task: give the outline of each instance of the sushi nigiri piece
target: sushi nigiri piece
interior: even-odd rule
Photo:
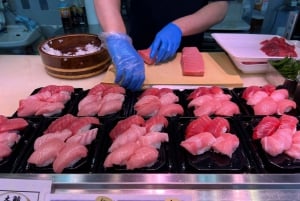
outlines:
[[[99,125],[100,123],[99,119],[96,117],[79,117],[73,121],[67,128],[68,129],[72,131],[72,135],[75,135],[81,132],[84,132],[90,129],[93,124],[95,125]]]
[[[42,87],[38,92],[38,93],[42,93],[43,92],[48,91],[52,94],[58,93],[62,91],[65,91],[71,93],[75,91],[73,90],[75,90],[73,86],[67,85],[49,85]]]
[[[3,132],[12,131],[21,130],[28,126],[28,122],[25,119],[21,118],[9,118],[3,117],[3,118],[0,123],[0,133]]]
[[[213,137],[217,137],[216,138],[220,136],[225,133],[230,131],[230,126],[229,122],[226,118],[220,117],[216,117],[210,121],[205,130],[205,131],[209,132],[215,136]]]
[[[110,93],[123,94],[127,93],[126,92],[126,89],[124,87],[117,85],[112,85],[114,86],[106,87],[104,90],[102,96],[104,96]]]
[[[207,151],[211,149],[212,145],[215,143],[216,139],[210,132],[203,132],[196,135],[190,137],[181,142],[180,145],[181,146],[187,150],[187,151],[193,155],[198,155],[202,154]]]
[[[145,122],[144,118],[138,115],[134,115],[130,116],[125,119],[118,121],[118,122],[114,128],[110,131],[109,135],[112,140],[113,140],[123,133],[128,129],[129,129],[132,124],[135,124],[139,126],[144,126]]]
[[[196,117],[201,117],[199,116],[207,115],[209,116],[214,114],[217,109],[221,106],[219,102],[220,101],[217,101],[213,99],[210,101],[206,102],[206,103],[195,108],[193,112]]]
[[[68,102],[71,98],[71,93],[64,91],[63,91],[53,94],[44,101],[49,102],[59,102],[64,104]]]
[[[274,91],[270,94],[270,96],[271,98],[276,101],[280,101],[286,99],[288,99],[289,95],[288,90],[286,89],[278,89]]]
[[[293,132],[289,129],[277,129],[272,135],[264,137],[260,140],[263,149],[269,154],[274,157],[282,153],[290,148],[292,144],[292,140]]]
[[[54,132],[63,130],[69,127],[69,125],[75,121],[78,117],[76,117],[70,114],[67,114],[63,116],[58,118],[52,122],[51,123],[48,127],[44,132],[45,133],[52,133]]]
[[[255,139],[260,139],[266,136],[270,136],[271,135],[276,131],[280,124],[280,122],[278,118],[271,116],[264,116],[261,121],[254,127],[253,132],[252,139],[257,140]]]
[[[152,146],[157,149],[159,149],[161,145],[161,143],[170,141],[169,140],[169,138],[168,133],[162,132],[148,132],[147,134],[139,137],[138,139],[138,143],[139,143],[143,146]]]
[[[254,114],[257,115],[272,115],[276,113],[277,111],[277,102],[275,101],[270,97],[265,97],[259,102],[255,105],[253,106]]]
[[[103,116],[113,114],[119,112],[122,108],[123,104],[123,100],[110,100],[112,101],[108,101],[102,102],[100,107],[97,113],[98,116]]]
[[[11,147],[10,147],[5,143],[1,143],[0,141],[0,161],[1,161],[7,157],[10,156],[10,155],[12,151]]]
[[[129,129],[128,129],[123,133],[116,138],[111,145],[108,150],[110,152],[114,151],[117,147],[121,146],[129,142],[133,142],[137,141],[139,137],[145,135],[146,133],[146,128],[134,124],[132,125],[131,125]]]
[[[98,128],[95,128],[93,129],[81,132],[75,135],[73,135],[66,140],[67,143],[73,142],[74,144],[75,142],[83,145],[88,145],[90,144],[96,139],[98,131]]]
[[[53,133],[48,133],[38,137],[34,142],[34,150],[36,150],[40,148],[50,141],[50,140],[55,138],[58,139],[59,139],[64,142],[68,138],[72,135],[72,132],[68,129],[63,129],[65,130],[55,132]]]
[[[104,164],[103,164],[105,168],[111,167],[114,165],[121,165],[119,166],[125,165],[130,156],[134,153],[137,148],[141,145],[135,142],[130,142],[120,147],[119,147],[112,152],[109,153],[105,159]]]
[[[299,121],[297,117],[285,114],[284,114],[280,116],[279,121],[280,121],[279,128],[288,128],[292,130],[294,132],[296,132],[297,128],[297,125]]]
[[[247,101],[252,95],[258,91],[261,91],[262,90],[261,87],[254,85],[246,87],[242,93],[241,97]]]
[[[53,163],[61,149],[65,146],[65,144],[62,140],[58,139],[55,138],[50,140],[43,146],[33,152],[28,159],[27,162],[31,164],[35,164],[36,166],[41,167],[47,166]]]
[[[150,117],[156,115],[161,107],[161,103],[159,97],[152,95],[146,95],[148,96],[144,96],[140,99],[134,104],[134,109],[138,115],[145,117]]]
[[[284,99],[277,101],[277,114],[280,115],[290,112],[291,110],[296,108],[296,102],[292,100],[288,99]]]
[[[195,98],[189,102],[188,107],[189,108],[194,107],[198,107],[204,104],[209,101],[212,101],[213,97],[211,94],[207,94],[200,96],[196,98]]]
[[[263,99],[267,97],[269,97],[268,93],[267,93],[263,91],[259,91],[255,92],[251,97],[249,97],[246,103],[249,105],[253,106],[260,102]]]
[[[70,167],[80,160],[81,159],[86,157],[88,153],[88,149],[85,146],[78,143],[65,143],[65,145],[59,152],[53,163],[53,171],[56,173],[62,173],[64,169]]]
[[[44,104],[41,104],[39,108],[37,108],[36,113],[35,111],[34,115],[42,115],[46,117],[61,113],[65,106],[63,103],[59,102],[44,102]]]
[[[181,105],[176,103],[172,103],[172,104],[165,105],[161,107],[160,108],[158,112],[158,115],[161,115],[167,117],[173,117],[178,115],[182,115],[184,114],[184,110],[182,106]]]
[[[206,131],[207,126],[209,125],[212,120],[208,115],[203,115],[189,122],[185,130],[185,139],[186,139],[192,136]]]
[[[91,94],[86,96],[79,102],[78,107],[78,111],[77,115],[80,116],[94,116],[98,113],[102,97],[97,95]]]
[[[8,145],[10,147],[11,147],[19,142],[19,141],[21,137],[17,132],[2,132],[4,133],[0,133],[0,143],[4,143]]]
[[[175,94],[172,92],[167,92],[169,93],[165,93],[161,95],[160,95],[159,99],[162,105],[166,105],[178,102],[179,101],[179,97]]]
[[[232,155],[238,147],[240,142],[239,143],[239,139],[236,135],[229,133],[225,133],[216,138],[216,141],[213,143],[212,148],[214,151],[214,152],[222,154],[228,156],[230,159],[232,156]]]
[[[158,150],[151,146],[142,146],[138,148],[137,148],[127,161],[126,164],[126,168],[129,170],[137,169],[138,168],[149,167],[153,165],[157,161],[159,154]]]
[[[232,116],[236,114],[240,114],[240,110],[237,104],[231,101],[228,100],[226,101],[219,102],[221,103],[219,104],[223,106],[217,108],[215,112],[215,115],[226,116]]]
[[[158,88],[146,88],[138,98],[139,99],[143,98],[144,96],[151,95],[159,97],[160,91],[160,89]]]
[[[168,122],[167,118],[161,115],[156,115],[152,116],[152,117],[145,121],[145,125],[144,125],[146,129],[147,132],[153,131],[157,131],[158,132],[162,130],[164,128],[168,126]]]
[[[300,159],[300,131],[297,131],[292,137],[292,143],[289,149],[285,150],[285,152],[284,153],[291,157],[295,159]]]

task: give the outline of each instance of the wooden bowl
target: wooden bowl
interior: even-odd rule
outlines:
[[[107,70],[107,69],[111,63],[111,59],[106,49],[101,46],[101,41],[97,35],[91,34],[70,34],[52,38],[51,38],[41,43],[38,48],[42,61],[48,74],[54,77],[65,79],[78,79],[90,77],[97,75]]]

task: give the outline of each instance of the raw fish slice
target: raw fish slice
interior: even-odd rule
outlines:
[[[277,101],[277,113],[278,115],[282,115],[286,113],[291,111],[291,110],[296,108],[296,104],[295,101],[288,99],[284,99]]]
[[[108,88],[106,88],[103,92],[102,96],[104,96],[109,93],[125,94],[126,92],[125,88],[117,85],[113,86],[112,86]]]
[[[148,96],[144,96],[136,102],[134,106],[134,110],[136,111],[136,114],[145,117],[150,117],[156,115],[161,107],[161,103],[159,97],[151,95],[146,95]]]
[[[48,102],[41,101],[37,99],[31,99],[27,98],[29,99],[23,99],[19,101],[19,106],[17,110],[17,115],[20,117],[26,117],[35,115],[36,111],[40,108],[44,106]]]
[[[96,138],[98,132],[98,128],[93,128],[95,129],[88,130],[72,136],[66,140],[67,143],[71,143],[70,142],[74,143],[78,143],[87,146],[85,145],[90,145]]]
[[[205,132],[207,127],[210,123],[213,120],[207,115],[203,115],[191,121],[190,121],[185,130],[185,139],[189,138],[190,137],[200,133]]]
[[[146,134],[146,128],[134,124],[132,125],[131,125],[129,129],[128,129],[123,133],[116,138],[111,145],[108,150],[110,152],[114,151],[117,147],[121,146],[129,142],[133,142],[137,141],[139,137]]]
[[[65,145],[65,144],[62,140],[58,139],[51,139],[45,144],[41,147],[33,152],[28,159],[27,162],[31,164],[34,164],[39,167],[42,167],[50,165],[55,159],[60,151]]]
[[[21,130],[28,126],[28,122],[25,119],[21,118],[7,118],[3,119],[0,123],[0,134],[1,132],[12,131]]]
[[[88,153],[88,149],[85,146],[78,143],[65,143],[65,145],[60,151],[53,163],[53,170],[55,173],[59,173],[63,172],[64,169],[70,167],[80,160],[81,159],[86,157]]]
[[[31,95],[26,98],[28,100],[38,100],[43,102],[47,102],[48,99],[51,98],[52,95],[50,91],[43,91],[45,92],[41,92],[34,94]]]
[[[270,96],[270,97],[276,101],[280,101],[286,99],[288,99],[289,95],[288,90],[286,89],[278,89],[274,91],[273,91]]]
[[[211,149],[211,146],[215,143],[216,139],[210,132],[203,132],[198,134],[197,134],[190,137],[181,142],[180,145],[181,146],[187,150],[187,151],[193,155],[198,155],[202,154],[207,151]]]
[[[131,142],[119,147],[112,152],[109,153],[105,159],[104,163],[104,167],[106,168],[111,167],[114,165],[125,165],[130,156],[131,156],[140,145],[138,143],[134,142]]]
[[[237,104],[231,101],[227,100],[227,101],[220,102],[221,107],[218,107],[215,112],[215,115],[226,116],[232,116],[236,114],[240,114],[240,110]]]
[[[65,92],[73,93],[75,89],[74,88],[73,86],[65,85],[48,85],[46,86],[41,88],[38,93],[39,93],[43,92],[48,91],[52,94],[58,93],[62,91],[67,91]]]
[[[0,114],[0,124],[1,124],[7,120],[9,119],[5,116]]]
[[[284,151],[289,149],[292,144],[292,131],[289,129],[278,129],[275,133],[270,136],[263,137],[260,142],[261,142],[262,147],[264,150],[266,152],[272,156],[276,156],[283,153]]]
[[[202,54],[198,49],[197,47],[184,47],[182,50],[181,62],[182,74],[185,76],[204,76],[205,70],[205,66]]]
[[[107,102],[107,101],[109,102],[113,100],[119,100],[117,101],[123,102],[125,98],[125,95],[124,94],[114,93],[108,93],[104,96],[102,96],[102,98],[101,102],[104,103],[102,102]]]
[[[257,115],[272,115],[276,113],[277,111],[277,105],[276,101],[269,97],[267,97],[265,98],[255,105],[253,106],[254,114]]]
[[[165,95],[166,94],[170,93],[174,93],[173,89],[165,87],[159,89],[159,93],[158,96],[161,97]]]
[[[182,106],[180,104],[172,103],[173,104],[164,105],[162,108],[161,106],[158,112],[158,115],[161,115],[167,117],[173,117],[178,115],[182,115],[184,114],[184,110]]]
[[[147,48],[147,49],[138,50],[139,55],[141,56],[146,64],[151,65],[155,63],[155,59],[150,58],[150,56],[151,48]]]
[[[201,117],[199,116],[207,115],[209,116],[214,114],[218,107],[220,107],[220,103],[218,101],[214,101],[212,98],[212,100],[207,102],[204,104],[200,106],[195,108],[193,112],[196,117]]]
[[[73,122],[66,128],[72,131],[72,135],[75,135],[81,132],[83,132],[89,130],[91,128],[92,124],[97,125],[101,124],[100,123],[98,118],[94,117],[79,117],[73,121]]]
[[[161,115],[155,115],[153,116],[147,120],[145,122],[145,127],[147,132],[154,131],[160,132],[163,128],[168,126],[168,122],[167,118]]]
[[[261,87],[254,85],[252,86],[250,86],[246,87],[242,93],[241,97],[247,101],[252,95],[258,91],[261,91],[262,90]]]
[[[199,87],[195,89],[188,95],[187,100],[192,100],[200,96],[207,94],[211,94],[210,89],[209,87],[201,87],[203,86]]]
[[[69,125],[75,121],[78,117],[76,117],[70,114],[67,114],[63,116],[58,118],[52,122],[44,132],[45,133],[53,133],[57,131],[61,131],[69,127]]]
[[[258,91],[253,94],[251,95],[253,96],[249,97],[246,103],[249,105],[253,106],[255,105],[264,99],[264,98],[269,97],[268,93],[267,93],[263,91]]]
[[[232,156],[232,155],[238,147],[239,145],[239,140],[237,136],[233,134],[229,133],[225,133],[216,138],[216,140],[212,146],[212,148],[216,153],[220,153],[229,157],[230,159]]]
[[[205,95],[200,96],[196,98],[195,98],[189,102],[188,107],[189,108],[194,107],[198,107],[202,105],[207,103],[207,102],[212,100],[213,98],[213,96],[209,94],[205,94]]]
[[[129,129],[131,125],[135,124],[141,126],[143,126],[145,123],[145,121],[141,116],[137,115],[134,115],[130,116],[125,119],[119,121],[114,128],[110,131],[109,135],[112,140],[113,140],[123,133],[128,129]]]
[[[108,101],[102,102],[102,103],[97,114],[99,116],[103,116],[117,113],[117,112],[121,111],[123,105],[123,101],[119,100],[110,100],[112,101]]]
[[[64,104],[68,102],[71,98],[71,94],[70,93],[65,91],[61,91],[61,92],[54,94],[53,94],[48,98],[44,101],[49,102],[60,102]]]
[[[160,89],[158,88],[147,88],[147,90],[146,88],[138,98],[139,99],[143,98],[145,96],[152,95],[150,96],[155,96],[159,97],[160,95]]]
[[[19,141],[21,137],[18,133],[14,132],[2,132],[4,133],[0,133],[0,143],[4,143],[6,144],[10,147],[11,147],[19,142]]]
[[[10,155],[12,151],[11,147],[10,147],[5,143],[1,143],[0,141],[0,161],[9,156],[10,156]]]
[[[285,155],[286,154],[291,157],[295,159],[300,159],[300,131],[297,131],[292,137],[292,143],[291,147],[287,150],[285,151]]]
[[[272,84],[265,84],[267,85],[263,85],[261,88],[262,90],[266,92],[270,95],[276,90],[276,86]]]
[[[220,101],[223,101],[221,102],[226,101],[230,101],[232,97],[231,95],[223,93],[219,93],[217,94],[212,94],[213,99]]]
[[[63,103],[59,102],[54,102],[52,103],[48,102],[44,102],[46,103],[40,106],[42,107],[39,107],[35,113],[35,115],[42,115],[47,117],[48,116],[52,116],[52,115],[61,113],[61,112],[64,108],[65,107]]]
[[[69,129],[65,129],[61,131],[57,131],[53,133],[47,133],[37,138],[36,139],[34,142],[34,150],[36,150],[40,148],[50,141],[50,140],[55,138],[58,139],[59,139],[64,142],[68,138],[72,135],[72,133]]]
[[[271,116],[264,116],[261,121],[254,127],[253,132],[252,138],[254,139],[254,140],[263,138],[263,137],[272,135],[277,129],[279,127],[280,123],[279,119],[275,117]]]
[[[94,116],[98,113],[102,97],[97,95],[91,94],[86,96],[79,102],[78,107],[78,111],[77,115],[80,116]]]
[[[138,143],[139,143],[143,146],[152,146],[157,149],[159,149],[161,145],[162,142],[168,142],[169,140],[168,133],[160,132],[148,132],[147,134],[139,137],[138,139]]]
[[[297,117],[289,115],[284,114],[282,115],[281,115],[279,119],[280,121],[279,129],[280,128],[288,128],[292,130],[294,133],[297,129],[297,125],[299,121],[297,118]]]
[[[175,94],[172,92],[168,92],[170,93],[164,93],[162,96],[161,94],[159,99],[161,103],[161,105],[166,105],[178,102],[179,101],[179,97]]]
[[[207,132],[209,132],[215,136],[216,138],[224,134],[225,133],[230,131],[230,125],[228,120],[222,117],[214,117],[216,118],[212,119],[206,127],[205,130]]]
[[[153,165],[157,161],[159,154],[158,150],[150,146],[144,146],[140,147],[135,150],[134,154],[132,154],[126,163],[126,168],[129,170],[137,169],[138,168],[149,167]]]
[[[102,96],[103,93],[106,88],[107,90],[107,86],[106,86],[102,83],[100,83],[96,85],[90,89],[87,95],[93,95]]]

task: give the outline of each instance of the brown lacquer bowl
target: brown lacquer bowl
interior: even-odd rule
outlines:
[[[51,38],[43,42],[39,45],[39,53],[44,64],[46,70],[49,75],[59,78],[66,79],[78,79],[90,77],[97,75],[107,70],[108,67],[111,63],[111,59],[106,49],[101,46],[101,41],[97,35],[91,34],[70,34],[52,38]]]

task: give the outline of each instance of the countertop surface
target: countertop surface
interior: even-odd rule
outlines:
[[[15,112],[18,107],[19,100],[28,96],[32,93],[34,89],[44,86],[52,84],[61,85],[70,85],[77,88],[89,89],[103,80],[105,73],[90,78],[75,80],[68,80],[60,79],[52,77],[46,73],[44,66],[39,55],[0,55],[0,115],[11,116]],[[244,87],[249,86],[253,84],[259,85],[263,85],[267,83],[266,79],[264,78],[264,74],[244,74],[239,71]],[[214,54],[223,57],[227,57],[225,53],[214,53],[209,54]]]

